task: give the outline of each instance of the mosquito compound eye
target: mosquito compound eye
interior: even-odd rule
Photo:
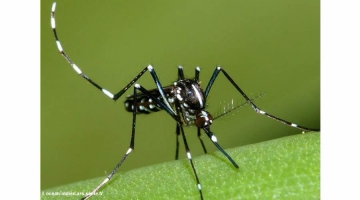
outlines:
[[[213,118],[210,114],[209,112],[205,111],[201,111],[196,114],[195,125],[200,128],[206,127],[212,124]]]

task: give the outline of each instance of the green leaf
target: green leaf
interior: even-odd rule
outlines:
[[[285,137],[256,144],[233,148],[226,150],[239,165],[238,170],[219,152],[201,156],[194,158],[195,166],[202,185],[204,199],[208,200],[229,199],[320,199],[320,133],[316,132]],[[178,161],[174,161],[133,170],[118,174],[92,199],[196,199],[200,199],[194,175],[187,159]],[[79,199],[87,192],[91,192],[105,177],[93,179],[42,191],[42,199]],[[68,195],[60,194],[68,191]]]

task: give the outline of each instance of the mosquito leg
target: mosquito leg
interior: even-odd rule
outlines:
[[[195,70],[195,80],[199,82],[199,81],[200,67],[196,67]]]
[[[203,141],[201,137],[201,129],[199,128],[197,128],[197,135],[199,139],[203,149],[204,153],[207,154],[207,151],[204,143],[203,142]],[[195,70],[195,80],[199,82],[200,68],[201,67],[196,67]]]
[[[178,80],[184,80],[185,79],[184,75],[183,68],[182,66],[178,66]]]
[[[219,145],[217,141],[217,137],[210,131],[210,126],[205,126],[207,127],[203,127],[203,129],[213,143],[228,159],[236,168],[240,168],[239,167],[237,164],[227,152]]]
[[[179,140],[180,132],[180,128],[177,122],[176,127],[176,147],[175,160],[178,160],[179,156]]]
[[[205,97],[207,98],[211,88],[218,75],[220,72],[221,71],[229,81],[241,94],[252,107],[255,111],[257,113],[263,115],[287,125],[290,126],[300,129],[304,131],[319,131],[319,129],[315,129],[309,128],[292,123],[283,119],[277,117],[266,112],[262,110],[254,104],[254,103],[243,91],[227,73],[226,71],[219,66],[219,67],[216,68],[209,82],[205,91]]]
[[[118,170],[122,164],[126,159],[130,153],[134,150],[135,135],[136,127],[136,111],[137,109],[135,105],[133,111],[133,115],[132,130],[130,145],[129,149],[127,151],[120,161],[116,166],[108,177],[89,194],[82,198],[84,200],[88,199],[92,196],[96,194],[103,186],[111,180],[114,175]],[[133,102],[136,106],[137,100],[136,95],[137,97],[137,91],[136,93],[137,88],[135,86],[134,89],[134,95]]]
[[[192,158],[189,146],[188,145],[187,141],[183,128],[182,123],[180,119],[180,106],[178,101],[175,101],[176,107],[176,109],[178,120],[177,120],[183,140],[184,143],[187,156],[188,159],[190,163],[196,179],[197,185],[200,195],[201,200],[205,199],[203,197],[201,184],[196,171]]]
[[[197,128],[197,133],[198,139],[199,139],[203,149],[204,153],[207,154],[207,151],[204,143],[203,142],[202,138],[201,137],[201,129],[199,128]]]
[[[180,129],[178,125],[176,127],[176,149],[175,160],[178,160],[179,152],[179,143]],[[198,137],[202,146],[204,153],[207,154],[207,151],[202,139],[201,136],[200,128],[198,128]]]
[[[157,88],[159,91],[167,108],[171,113],[171,115],[176,115],[174,110],[172,108],[166,96],[165,95],[163,88],[156,73],[154,69],[150,64],[148,67],[148,71],[150,72],[157,87]]]
[[[139,84],[135,83],[135,88],[139,89],[142,93],[146,95],[152,99],[163,109],[168,112],[177,123],[177,129],[178,127],[180,131],[179,131],[182,136],[184,142],[185,148],[187,155],[189,161],[191,165],[197,182],[197,186],[200,194],[201,199],[203,199],[202,191],[200,182],[196,171],[194,165],[191,155],[190,149],[187,142],[180,117],[180,109],[179,102],[177,101],[175,101],[176,107],[176,115],[171,112],[171,111],[164,102],[163,102],[149,93],[149,91],[144,88]]]
[[[108,182],[109,182],[114,175],[128,156],[134,149],[135,136],[136,124],[136,120],[137,106],[134,106],[133,110],[133,114],[132,133],[131,138],[130,147],[124,156],[116,166],[110,175],[98,186],[89,194],[83,198],[81,199],[85,200],[88,199],[95,194]],[[155,101],[160,107],[168,112],[173,118],[177,120],[178,119],[176,115],[172,115],[172,114],[168,107],[161,101],[157,98],[152,95],[144,88],[140,85],[139,84],[135,84],[134,90],[133,101],[133,105],[137,105],[137,94],[136,90],[139,90]]]
[[[154,101],[158,104],[160,108],[165,110],[171,117],[177,121],[177,117],[175,113],[173,113],[171,107],[169,107],[163,102],[157,98],[153,96],[150,92],[140,85],[141,84],[136,83],[135,86],[138,89],[144,94],[151,98]]]
[[[173,115],[174,113],[175,115],[174,109],[173,111],[165,95],[159,80],[155,72],[155,71],[151,65],[149,65],[142,70],[134,79],[121,90],[115,94],[112,93],[106,89],[105,89],[91,79],[85,74],[82,71],[70,58],[65,52],[60,42],[56,29],[55,11],[56,9],[56,2],[54,2],[52,6],[51,15],[51,27],[52,27],[58,49],[61,54],[66,60],[73,68],[76,72],[78,74],[90,83],[95,87],[100,90],[106,95],[110,98],[116,101],[118,99],[148,70],[151,74],[155,82],[160,93],[164,100],[164,102],[170,109]]]

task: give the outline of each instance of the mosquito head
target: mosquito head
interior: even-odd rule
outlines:
[[[213,122],[213,118],[209,112],[202,110],[198,112],[197,113],[195,119],[195,125],[199,128],[209,127],[212,123]]]

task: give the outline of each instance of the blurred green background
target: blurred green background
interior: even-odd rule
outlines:
[[[62,0],[57,3],[56,20],[58,33],[64,49],[74,62],[92,79],[115,94],[129,82],[148,64],[152,63],[163,85],[168,85],[177,79],[177,65],[183,65],[187,76],[193,78],[195,66],[201,66],[200,77],[204,90],[216,66],[220,65],[227,71],[243,90],[251,96],[263,92],[268,93],[255,102],[260,108],[272,114],[307,127],[320,128],[320,2],[311,0],[235,1],[184,0],[180,1],[78,1]],[[52,187],[109,174],[128,148],[130,140],[132,115],[125,111],[123,103],[125,96],[131,94],[132,89],[115,103],[77,75],[66,61],[58,52],[50,24],[50,14],[52,1],[41,1],[41,190]],[[123,171],[175,159],[175,121],[164,112],[142,115],[137,118],[135,150],[119,170]],[[248,106],[215,121],[212,128],[223,148],[227,148],[254,143],[299,133],[300,131],[257,114]],[[211,113],[217,113],[224,102],[230,102],[232,98],[238,103],[244,102],[240,95],[220,73],[209,95],[207,110]],[[185,128],[193,156],[202,155],[202,149],[196,136],[196,127]],[[156,87],[150,75],[146,73],[138,82],[148,89]],[[209,152],[217,150],[210,141],[204,137]],[[186,157],[183,144],[180,151],[182,160]]]

